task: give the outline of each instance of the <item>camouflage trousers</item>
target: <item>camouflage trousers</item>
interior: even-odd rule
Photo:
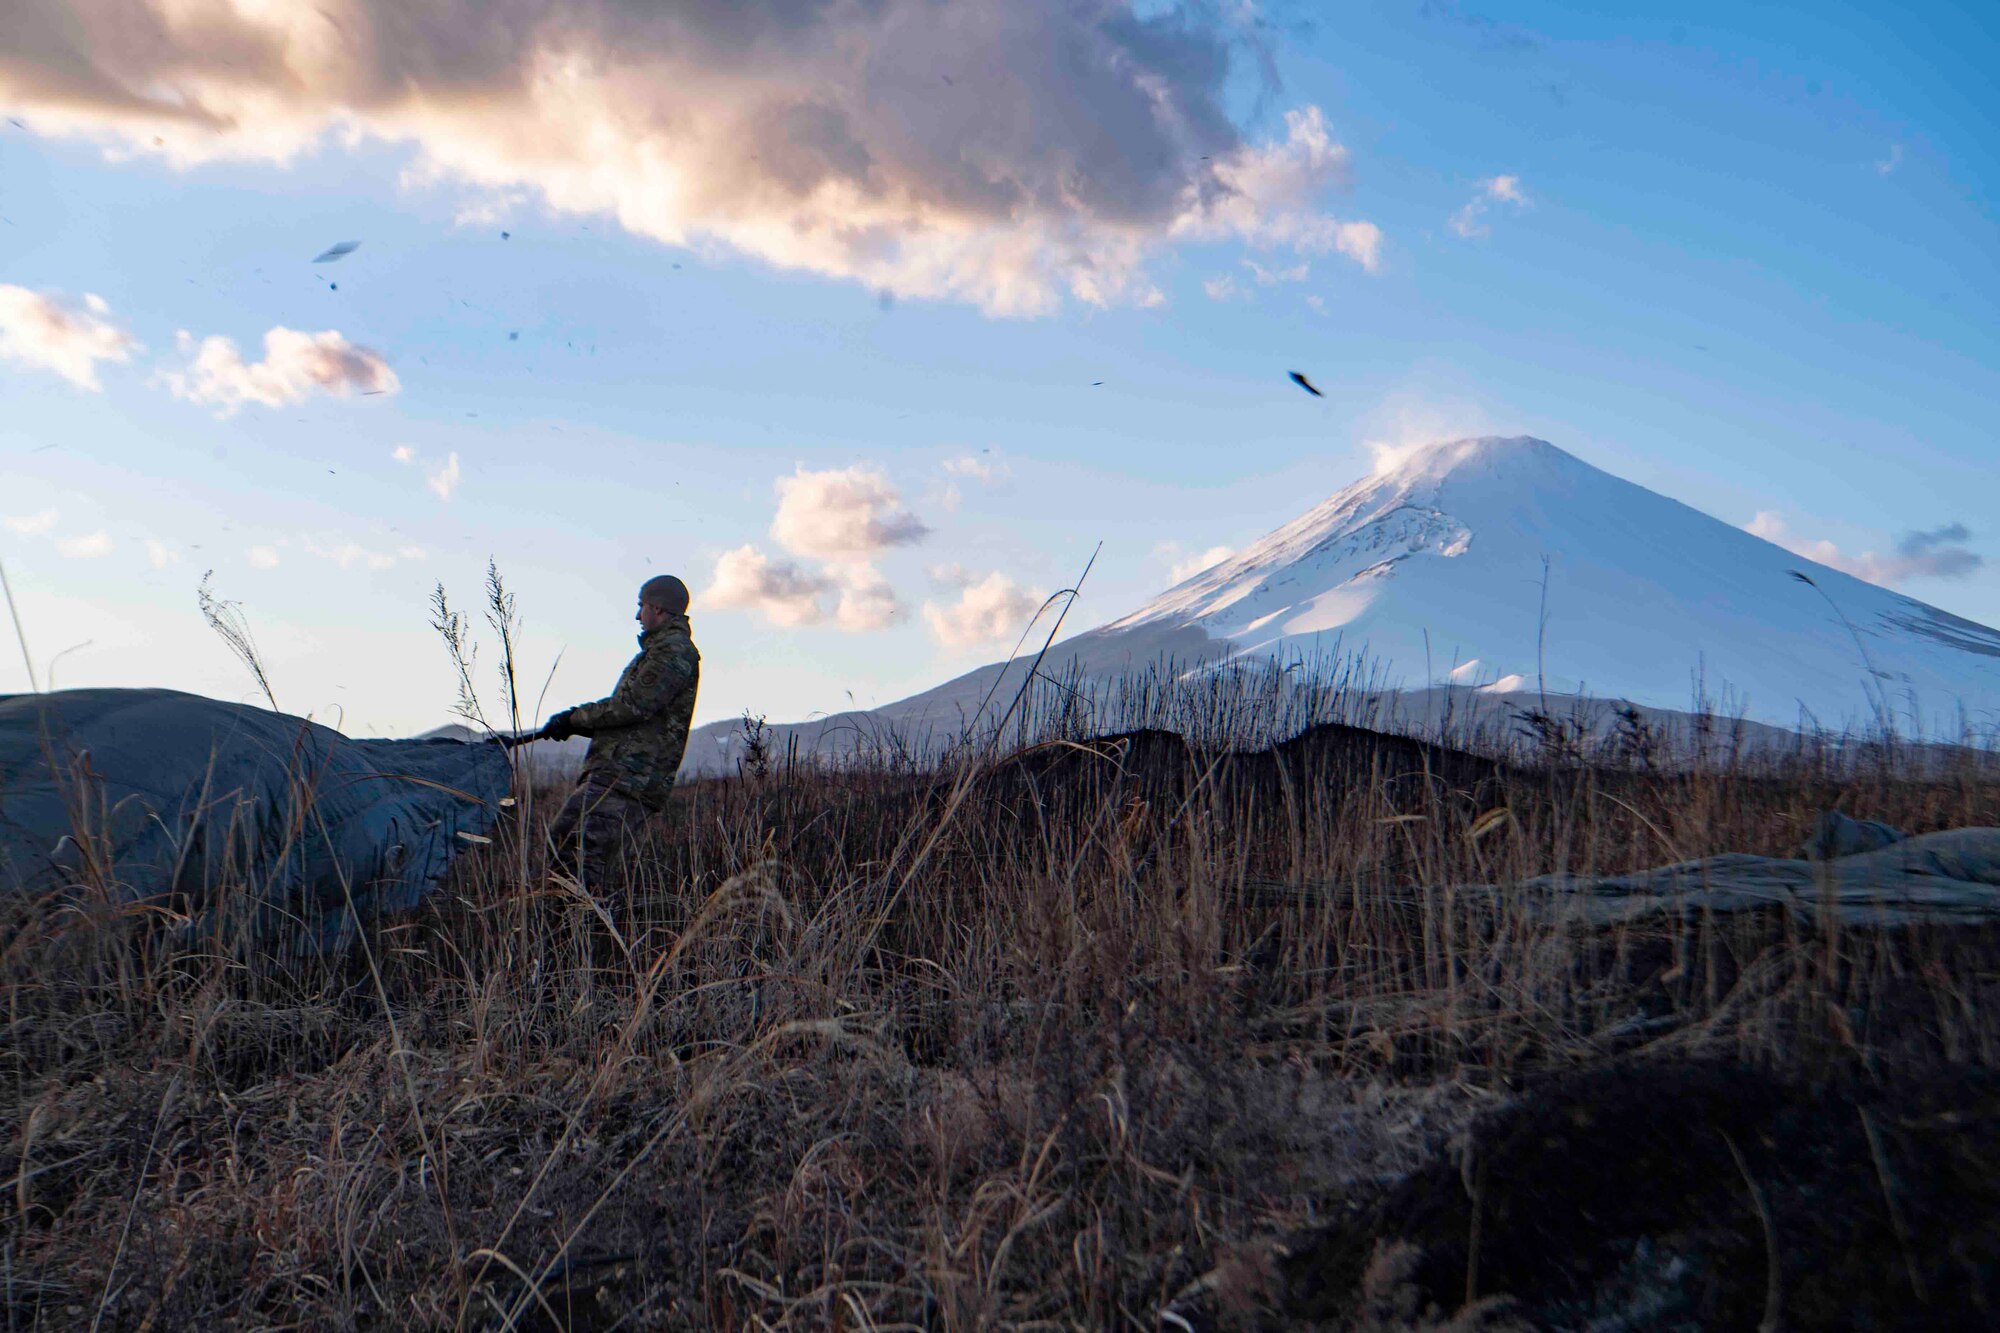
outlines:
[[[571,792],[549,828],[553,867],[577,876],[595,897],[616,899],[622,897],[627,859],[637,843],[645,822],[652,812],[648,807],[597,777],[584,777]]]

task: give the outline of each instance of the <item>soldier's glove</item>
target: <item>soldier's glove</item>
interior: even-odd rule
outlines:
[[[540,733],[543,738],[554,740],[565,740],[576,734],[572,725],[572,715],[574,710],[562,710],[548,719]]]

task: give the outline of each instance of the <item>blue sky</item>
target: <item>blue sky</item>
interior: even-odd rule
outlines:
[[[1485,431],[1539,434],[1592,463],[1988,624],[2000,623],[1991,406],[2000,396],[1994,67],[2000,44],[1971,7],[1629,8],[1614,17],[1516,5],[1503,21],[1451,4],[1233,9],[1183,50],[1149,29],[1127,47],[1183,83],[1196,127],[1153,166],[1146,134],[1057,95],[1107,74],[1074,71],[1063,54],[1075,11],[1016,4],[994,38],[935,33],[937,84],[905,53],[890,84],[802,59],[793,79],[834,81],[874,170],[859,199],[779,197],[789,136],[824,152],[831,136],[788,119],[685,139],[643,117],[618,121],[620,162],[670,161],[673,201],[613,170],[572,177],[564,149],[515,151],[506,94],[393,110],[346,65],[310,96],[242,74],[233,125],[122,106],[107,88],[218,77],[89,47],[104,12],[147,11],[141,0],[104,0],[67,28],[104,77],[64,85],[55,46],[1,43],[0,288],[19,292],[0,356],[0,546],[37,662],[61,686],[162,684],[239,698],[250,683],[195,610],[200,578],[245,608],[284,706],[366,733],[404,734],[445,720],[454,690],[426,608],[434,584],[470,607],[490,555],[520,595],[528,666],[555,708],[603,693],[629,653],[632,589],[653,572],[679,571],[695,589],[704,721],[755,709],[778,719],[898,698],[1003,653],[1031,604],[1104,550],[1066,629],[1109,621],[1167,585],[1174,564],[1249,541],[1369,470],[1375,445]],[[1085,165],[1023,213],[978,214],[960,167],[1024,179],[1066,153]],[[920,216],[952,207],[986,220],[939,277]],[[706,87],[700,109],[765,108],[773,94],[762,64]],[[1212,211],[1160,203],[1213,161],[1243,165]],[[291,374],[253,369],[273,328],[316,339]],[[1899,540],[1958,522],[1951,561],[1896,559]],[[766,582],[717,592],[718,563],[749,545]],[[858,243],[814,229],[860,210],[876,220]],[[369,21],[368,0],[345,0],[342,31]],[[1020,146],[979,136],[1034,119]],[[0,692],[27,684],[8,644]],[[203,378],[199,340],[230,338]],[[339,240],[362,242],[337,263],[309,262]],[[1306,108],[1344,153],[1313,147]],[[1326,392],[1316,401],[1285,381],[1295,368]],[[49,334],[38,301],[73,321]],[[587,75],[623,87],[615,59]]]

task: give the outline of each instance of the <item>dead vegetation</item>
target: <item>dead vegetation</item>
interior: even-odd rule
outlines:
[[[537,837],[554,802],[536,792],[425,908],[340,959],[254,956],[221,923],[204,939],[162,932],[146,911],[87,896],[11,908],[0,950],[6,1029],[0,1040],[0,1288],[9,1328],[1044,1328],[1282,1326],[1381,1328],[1645,1327],[1649,1299],[1708,1328],[1828,1308],[1864,1249],[1876,1328],[1987,1325],[1965,1265],[2000,1262],[1992,1217],[2000,932],[1980,926],[1864,932],[1749,915],[1591,932],[1453,888],[1559,871],[1614,872],[1726,850],[1789,853],[1828,807],[1915,830],[2000,822],[2000,784],[1981,762],[1910,775],[1830,751],[1771,763],[1561,765],[1323,725],[1260,754],[1205,751],[1166,731],[1047,743],[1003,760],[936,771],[816,771],[787,759],[684,788],[633,867],[629,912],[613,919],[543,868]],[[1638,1196],[1650,1212],[1593,1230],[1566,1201]],[[1800,1229],[1822,1204],[1860,1211],[1853,1231]]]

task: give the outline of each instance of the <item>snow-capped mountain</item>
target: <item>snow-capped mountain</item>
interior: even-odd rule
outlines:
[[[1401,683],[1451,680],[1477,686],[1613,696],[1664,708],[1688,706],[1698,673],[1714,697],[1726,692],[1756,720],[1794,726],[1804,710],[1826,726],[1872,715],[1875,685],[1904,725],[1956,715],[1959,703],[1989,719],[2000,702],[2000,633],[1811,561],[1669,498],[1605,473],[1539,439],[1486,437],[1433,445],[1383,475],[1364,479],[1215,567],[1198,574],[1103,630],[1107,635],[1166,624],[1228,640],[1236,654],[1296,651],[1333,633],[1391,665]]]
[[[1356,483],[1228,559],[1180,583],[1121,619],[1059,644],[1044,669],[1092,675],[1131,669],[1166,656],[1193,670],[1223,659],[1368,657],[1381,684],[1414,692],[1450,684],[1498,696],[1526,692],[1625,700],[1664,711],[1690,709],[1698,689],[1725,711],[1775,726],[1867,730],[1885,707],[1903,733],[1956,738],[1962,717],[1981,730],[2000,722],[2000,632],[1816,563],[1679,502],[1610,475],[1539,439],[1486,437],[1437,444]],[[910,728],[951,723],[974,710],[1003,672],[996,664],[865,716],[865,724]],[[690,763],[707,769],[733,755],[719,723],[691,746]],[[850,717],[812,724],[801,745],[862,720]]]

